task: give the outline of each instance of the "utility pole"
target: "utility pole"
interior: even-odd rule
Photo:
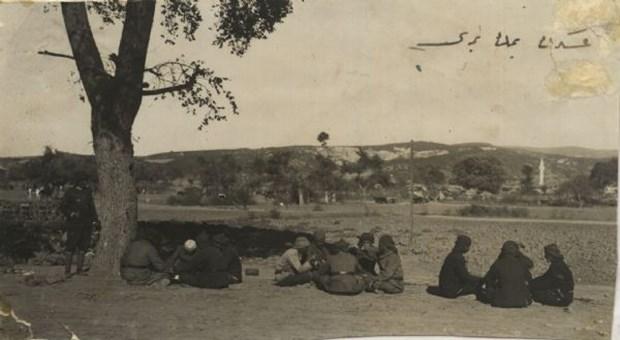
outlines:
[[[409,189],[410,195],[410,220],[409,241],[409,247],[413,252],[413,243],[414,221],[414,180],[413,163],[414,153],[413,148],[414,142],[412,139],[410,142],[410,157],[409,161],[410,183],[410,191]]]

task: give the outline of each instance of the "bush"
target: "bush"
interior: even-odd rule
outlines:
[[[278,209],[274,208],[269,211],[269,217],[273,219],[280,219],[281,217],[281,213]]]
[[[0,221],[0,255],[14,260],[17,262],[24,262],[32,258],[39,252],[51,252],[55,251],[52,246],[51,241],[59,232],[59,228],[54,226],[41,224],[28,223],[20,221]]]
[[[323,205],[319,204],[315,204],[312,209],[312,210],[316,212],[323,211],[324,209]]]
[[[496,207],[473,204],[457,210],[460,216],[475,217],[510,217],[521,218],[528,217],[529,213],[528,208],[518,207],[514,207],[500,206]]]

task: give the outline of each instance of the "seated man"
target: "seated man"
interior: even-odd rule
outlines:
[[[376,266],[378,258],[378,249],[374,245],[374,234],[367,232],[366,233],[362,233],[359,239],[357,248],[351,248],[351,253],[356,256],[361,267],[363,272],[370,275],[376,275]]]
[[[519,247],[517,243],[513,241],[506,241],[503,246],[501,256],[497,259],[483,279],[486,289],[480,297],[481,301],[491,303],[494,307],[515,308],[528,307],[531,303],[530,293],[528,287],[528,283],[531,278],[531,274],[528,268],[528,264],[519,256]]]
[[[476,294],[482,278],[469,274],[464,256],[469,250],[471,245],[471,239],[465,235],[458,235],[453,248],[451,252],[444,261],[439,276],[439,287],[428,287],[427,292],[431,294],[449,298],[455,298],[461,296],[472,294]]]
[[[237,251],[231,243],[229,239],[224,233],[218,234],[213,237],[213,245],[221,251],[223,258],[223,265],[226,270],[230,275],[230,283],[233,284],[242,283],[242,267],[241,260]]]
[[[393,294],[402,293],[404,290],[404,278],[401,260],[394,242],[391,236],[386,234],[379,239],[379,244],[378,263],[380,271],[376,278],[373,279],[368,288],[371,291],[382,291],[389,294]]]
[[[319,267],[324,266],[330,253],[331,245],[326,242],[326,234],[324,230],[319,229],[314,232],[312,237],[312,241],[308,249],[308,257],[315,259]]]
[[[550,264],[548,270],[541,276],[534,279],[530,282],[530,289],[533,296],[533,300],[545,305],[558,306],[567,306],[571,304],[573,300],[573,296],[574,282],[572,272],[564,261],[564,259],[558,247],[554,243],[544,247],[544,254],[545,258]]]
[[[364,279],[360,274],[361,268],[355,256],[348,252],[349,244],[343,240],[341,240],[332,246],[331,252],[327,257],[325,272],[321,274],[317,281],[317,286],[321,289],[329,293],[343,295],[355,295],[364,291],[366,287]]]
[[[229,274],[225,257],[221,250],[217,247],[209,242],[204,233],[198,236],[197,249],[194,254],[187,254],[184,256],[179,256],[178,260],[174,266],[174,281],[184,283],[195,287],[215,289],[227,288],[231,282],[231,278]]]
[[[313,271],[314,267],[313,264],[316,260],[308,256],[308,250],[310,243],[306,237],[300,236],[296,238],[293,247],[285,251],[276,265],[275,274],[275,284],[279,286],[293,286],[312,282],[316,275]]]
[[[121,277],[132,285],[151,285],[156,283],[164,286],[170,283],[168,272],[172,265],[170,261],[163,261],[154,245],[156,238],[155,233],[143,231],[139,235],[137,239],[131,242],[121,261]]]

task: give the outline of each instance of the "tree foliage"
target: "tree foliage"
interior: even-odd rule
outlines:
[[[618,158],[614,158],[607,161],[596,162],[591,170],[589,178],[593,187],[596,189],[602,189],[609,185],[617,185],[618,181]]]
[[[390,175],[384,170],[384,161],[377,155],[370,156],[369,153],[360,147],[357,151],[358,159],[355,163],[347,162],[343,163],[343,172],[354,175],[353,180],[364,193],[369,188],[379,185],[384,188],[391,185]]]
[[[454,182],[468,189],[475,189],[481,191],[487,191],[493,193],[498,193],[505,180],[505,172],[502,163],[497,158],[491,157],[470,157],[455,164],[453,168],[453,178]]]
[[[593,197],[594,193],[591,183],[588,177],[584,175],[578,175],[567,181],[561,184],[558,190],[558,194],[566,196],[578,203],[581,206],[591,201]]]
[[[522,166],[521,171],[522,177],[520,183],[521,181],[521,192],[525,194],[528,194],[532,192],[534,186],[533,181],[533,177],[534,169],[531,165],[527,164],[526,164]]]

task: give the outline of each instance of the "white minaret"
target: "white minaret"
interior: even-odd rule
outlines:
[[[541,156],[539,166],[539,185],[540,187],[544,186],[544,175],[545,167],[543,158]]]

